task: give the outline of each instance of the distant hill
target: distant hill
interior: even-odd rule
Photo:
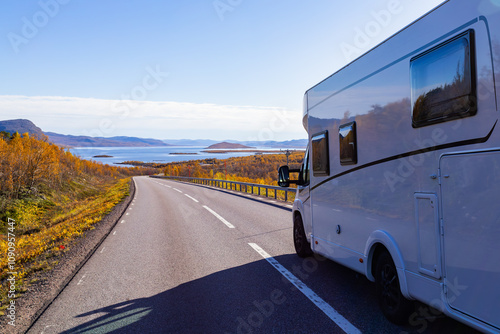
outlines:
[[[238,142],[236,143],[240,143],[244,145],[253,146],[263,147],[278,148],[304,148],[308,145],[308,140],[306,139],[295,139],[297,140],[281,141],[250,141]]]
[[[285,141],[237,141],[228,139],[224,142],[240,144],[253,147],[285,148],[295,148],[300,149],[306,147],[308,142],[307,139],[300,139]],[[198,139],[194,140],[188,139],[164,139],[163,141],[169,144],[179,146],[201,146],[206,147],[213,144],[217,144],[218,141],[203,139]]]
[[[178,146],[200,146],[205,147],[214,144],[218,143],[219,142],[215,140],[203,139],[165,139],[164,142],[171,145]]]
[[[32,122],[26,119],[9,120],[0,121],[0,131],[5,131],[12,134],[16,132],[22,134],[27,132],[31,134],[39,137],[44,134],[48,136],[50,141],[60,146],[73,147],[137,147],[160,146],[200,146],[205,147],[209,145],[208,149],[239,149],[259,147],[282,148],[305,148],[307,145],[307,139],[292,140],[279,142],[277,141],[241,141],[227,140],[221,143],[213,140],[204,139],[162,140],[122,136],[111,137],[107,138],[103,137],[95,137],[66,135],[50,132],[44,132]]]
[[[0,121],[0,131],[5,131],[10,133],[11,135],[17,132],[21,134],[25,133],[29,133],[30,135],[34,135],[40,138],[44,135],[43,131],[33,123],[26,119],[17,119],[11,120]]]
[[[106,138],[102,137],[75,136],[69,135],[64,135],[51,132],[44,133],[48,136],[50,141],[60,146],[81,147],[136,147],[165,146],[170,146],[162,141],[155,139],[148,139],[133,137],[119,136]]]
[[[221,143],[213,144],[206,148],[209,149],[239,149],[254,148],[248,146],[236,143],[222,142]]]

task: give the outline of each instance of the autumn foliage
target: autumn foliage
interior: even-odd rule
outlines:
[[[129,176],[154,173],[154,169],[142,168],[126,168],[110,166],[95,162],[81,159],[75,156],[65,149],[51,143],[45,138],[37,138],[27,134],[19,135],[0,132],[0,252],[6,255],[9,245],[7,236],[15,237],[16,273],[16,296],[25,290],[33,274],[40,270],[50,270],[57,262],[57,254],[66,251],[70,246],[71,241],[90,229],[128,195],[130,182]],[[0,292],[0,316],[6,305],[6,299],[7,256],[0,259],[0,281],[2,285]]]
[[[64,188],[68,182],[82,177],[87,178],[112,179],[127,175],[140,174],[140,169],[128,169],[110,166],[78,158],[63,148],[50,143],[46,138],[36,138],[27,134],[20,135],[16,133],[11,137],[4,135],[0,137],[0,195],[9,198],[19,198],[31,195],[35,195],[48,188],[53,190]]]
[[[287,164],[287,157],[283,154],[261,154],[252,156],[240,157],[235,157],[222,160],[218,159],[208,159],[195,161],[177,162],[168,164],[162,168],[163,173],[168,176],[188,176],[200,178],[211,178],[234,181],[271,185],[277,185],[277,172],[279,167]],[[295,168],[299,168],[302,162],[305,153],[300,151],[291,154],[288,158],[290,167]]]

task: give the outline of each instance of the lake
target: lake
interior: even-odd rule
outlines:
[[[193,160],[209,159],[210,158],[224,159],[232,157],[237,157],[255,155],[255,152],[235,152],[221,153],[214,153],[200,152],[207,147],[168,146],[163,147],[79,147],[71,148],[70,152],[77,156],[79,156],[83,159],[90,160],[99,161],[106,164],[112,165],[126,161],[138,161],[147,162],[164,163]],[[276,151],[280,149],[265,147],[258,147],[252,150]],[[97,155],[108,155],[112,158],[93,158]],[[186,153],[188,154],[177,155],[174,153]]]

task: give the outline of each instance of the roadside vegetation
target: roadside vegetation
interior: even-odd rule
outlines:
[[[268,185],[277,186],[278,170],[279,167],[287,164],[287,157],[283,154],[255,154],[257,155],[242,157],[235,157],[222,160],[218,159],[209,159],[194,161],[178,162],[157,166],[165,176],[181,176],[222,180]],[[291,168],[299,169],[302,163],[304,155],[303,150],[289,154],[288,163]],[[278,191],[275,195],[275,190],[268,190],[268,196],[277,198],[281,200],[285,200],[285,191]],[[247,187],[242,189],[249,193],[254,193],[255,190],[251,187]],[[289,201],[294,201],[294,195],[290,194],[287,197]],[[266,195],[266,190],[262,188],[259,195]],[[296,187],[292,183],[291,187]],[[291,177],[297,177],[296,174]]]
[[[278,167],[288,164],[285,154],[258,154],[244,157],[235,157],[222,160],[218,159],[210,159],[170,163],[160,167],[164,175],[173,176],[189,176],[199,178],[212,178],[216,179],[252,183],[277,186]],[[291,153],[288,158],[289,164],[291,168],[300,168],[304,156],[304,152],[300,151]]]
[[[30,275],[38,271],[51,269],[57,262],[58,253],[66,251],[69,244],[73,239],[90,229],[129,194],[130,175],[151,174],[155,170],[144,168],[127,168],[115,167],[80,159],[64,149],[51,143],[45,138],[36,138],[27,134],[20,135],[17,133],[13,135],[3,132],[0,136],[0,254],[0,279],[2,283],[0,311],[6,307],[9,301],[7,297],[9,272],[16,271],[16,296],[26,290],[31,281]],[[14,266],[9,269],[9,252],[15,260]]]

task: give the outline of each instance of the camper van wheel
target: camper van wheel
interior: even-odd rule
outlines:
[[[409,300],[404,297],[400,289],[400,286],[396,268],[390,255],[387,251],[383,251],[378,258],[375,275],[376,289],[377,296],[380,308],[387,319],[396,324],[402,325],[407,323],[410,315],[414,309],[414,304]]]
[[[298,256],[303,257],[307,257],[312,255],[313,253],[311,249],[310,244],[307,240],[304,229],[303,222],[301,217],[298,213],[294,218],[294,222],[293,237],[295,249]]]

